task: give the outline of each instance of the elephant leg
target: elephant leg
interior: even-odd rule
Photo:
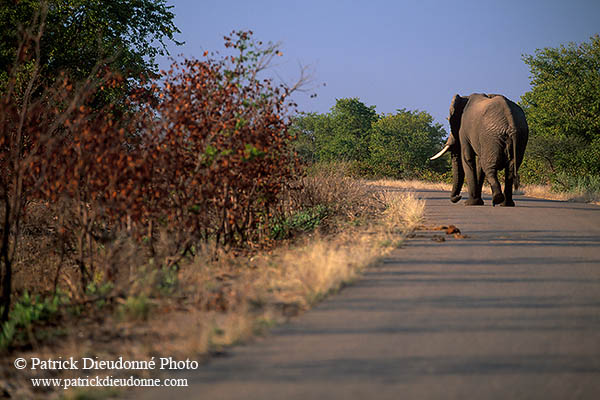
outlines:
[[[512,198],[513,190],[513,173],[510,162],[505,169],[505,181],[504,192],[505,200],[499,205],[509,207],[514,207],[515,204]]]
[[[481,197],[481,192],[477,193],[477,187],[478,182],[476,174],[476,169],[477,167],[475,151],[468,145],[463,146],[462,158],[465,175],[469,192],[469,199],[465,201],[465,205],[484,205],[483,201]]]
[[[477,171],[476,180],[477,178],[476,187],[476,192],[475,194],[476,198],[482,198],[482,189],[485,178],[485,175],[483,170],[480,164],[480,160],[477,156],[476,163]]]
[[[461,199],[461,195],[460,195],[464,180],[464,170],[463,170],[461,154],[458,152],[453,152],[451,160],[452,162],[452,167],[453,185],[451,193],[451,202],[456,203]]]
[[[492,205],[494,206],[503,202],[505,198],[501,190],[500,183],[497,176],[497,171],[495,167],[486,167],[484,170],[486,178],[490,184],[492,191]]]

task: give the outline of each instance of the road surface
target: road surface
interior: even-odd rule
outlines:
[[[455,224],[467,238],[459,239],[439,231],[420,231],[401,248],[390,254],[381,265],[368,270],[362,279],[290,323],[249,345],[234,348],[227,357],[217,358],[188,375],[190,387],[184,389],[152,389],[145,393],[151,398],[242,399],[534,399],[600,399],[600,206],[515,197],[516,208],[492,207],[488,197],[484,207],[465,207],[463,203],[451,204],[445,191],[419,191],[419,195],[427,200],[427,225]]]

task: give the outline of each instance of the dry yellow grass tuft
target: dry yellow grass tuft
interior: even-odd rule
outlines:
[[[383,253],[383,248],[367,233],[355,232],[353,239],[349,233],[330,240],[323,238],[317,239],[303,247],[284,251],[274,257],[277,262],[276,266],[270,269],[266,277],[268,290],[274,303],[290,303],[305,309],[329,293],[336,290],[355,279],[361,270],[376,262]]]
[[[415,192],[400,192],[384,191],[380,193],[383,201],[387,206],[384,212],[384,221],[389,229],[400,229],[406,232],[413,230],[422,223],[425,210],[425,201],[416,197]]]

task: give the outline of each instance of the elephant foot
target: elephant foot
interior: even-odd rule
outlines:
[[[460,195],[456,195],[458,196],[451,196],[450,200],[451,200],[452,203],[456,203],[463,197]]]
[[[475,205],[473,206],[484,205],[484,203],[481,198],[470,198],[465,201],[465,205],[470,206]]]
[[[496,204],[500,204],[504,202],[505,198],[505,197],[502,193],[498,193],[493,195],[492,204],[494,207]]]
[[[507,207],[514,207],[515,205],[514,201],[513,200],[509,200],[505,199],[500,205],[500,206]]]

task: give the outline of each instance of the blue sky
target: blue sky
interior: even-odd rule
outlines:
[[[301,111],[327,112],[335,103],[336,98],[357,97],[367,105],[375,105],[378,113],[391,113],[400,108],[425,110],[448,129],[446,118],[451,98],[456,93],[466,95],[474,92],[501,93],[517,102],[529,88],[529,69],[521,59],[522,54],[533,54],[536,49],[574,42],[579,43],[600,32],[600,0],[529,0],[432,1],[427,0],[405,1],[345,1],[311,0],[295,1],[237,0],[167,0],[176,16],[175,23],[182,32],[178,39],[187,42],[184,46],[168,46],[172,54],[200,58],[204,51],[223,50],[223,36],[235,29],[252,30],[257,40],[280,42],[284,57],[278,57],[269,74],[291,82],[298,77],[301,65],[311,67],[315,97],[300,93],[294,97]],[[170,62],[162,58],[159,65],[164,69]]]

